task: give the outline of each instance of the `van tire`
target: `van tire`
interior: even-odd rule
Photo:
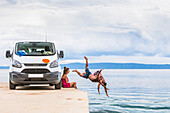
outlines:
[[[55,89],[59,89],[57,90],[61,89],[61,81],[57,84],[55,84]]]
[[[16,85],[14,85],[10,80],[9,83],[9,88],[12,90],[16,89]]]
[[[49,84],[49,86],[53,86],[53,84]]]

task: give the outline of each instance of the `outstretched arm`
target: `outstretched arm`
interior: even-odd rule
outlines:
[[[100,90],[99,92],[100,86],[100,82],[98,85],[98,92],[100,95]]]
[[[105,89],[109,90],[101,81],[99,82]]]
[[[101,69],[97,74],[97,81],[99,76],[101,72],[101,71],[105,70],[103,69]]]
[[[108,88],[104,88],[105,90],[106,96],[110,97],[109,96],[107,92],[107,90],[110,90]]]
[[[65,80],[67,84],[68,82],[67,78],[66,77]]]
[[[100,83],[98,84],[100,84],[104,87],[106,95],[106,96],[110,97],[109,96],[107,92],[107,90],[109,90],[100,80]]]

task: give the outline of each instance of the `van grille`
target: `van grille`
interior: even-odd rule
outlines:
[[[51,72],[47,69],[25,69],[21,72],[23,73],[34,74],[41,74],[47,73]]]
[[[47,66],[47,64],[23,64],[26,66]]]

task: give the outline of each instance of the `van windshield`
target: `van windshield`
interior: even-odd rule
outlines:
[[[26,56],[39,56],[54,55],[55,53],[55,48],[54,43],[48,42],[21,42],[17,43],[15,48],[15,52],[17,55]]]

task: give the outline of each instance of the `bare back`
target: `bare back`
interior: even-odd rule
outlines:
[[[89,78],[92,82],[96,82],[105,81],[104,78],[100,72],[99,77],[96,76],[98,75],[91,74],[89,77]]]

